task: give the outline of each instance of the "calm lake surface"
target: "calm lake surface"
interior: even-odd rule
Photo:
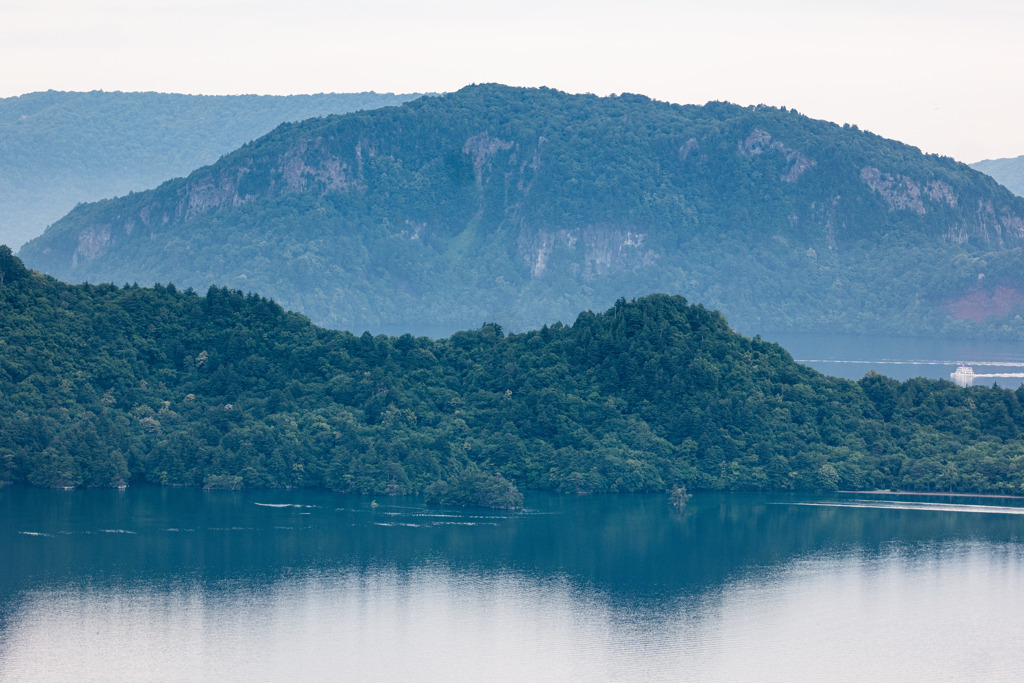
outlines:
[[[794,359],[829,375],[857,380],[871,370],[901,380],[919,377],[949,380],[952,372],[961,364],[973,367],[976,373],[984,375],[1024,374],[1024,343],[998,340],[959,340],[919,337],[897,337],[873,335],[828,335],[789,333],[762,334],[765,340],[777,342],[790,352]],[[973,384],[990,386],[995,383],[1002,387],[1016,389],[1024,382],[1024,377],[978,377]]]
[[[1024,680],[1024,508],[1018,500],[845,494],[806,496],[696,494],[681,516],[659,495],[565,497],[531,494],[522,513],[428,507],[416,498],[371,499],[312,491],[219,492],[151,487],[67,492],[9,487],[0,490],[0,679],[7,681],[381,680]]]

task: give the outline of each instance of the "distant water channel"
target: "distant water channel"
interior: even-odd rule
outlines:
[[[871,370],[901,380],[919,377],[948,380],[959,365],[968,365],[979,375],[1024,374],[1024,343],[994,340],[955,340],[920,337],[898,337],[855,335],[829,335],[776,333],[761,335],[765,340],[777,342],[789,351],[795,360],[829,375],[857,380]],[[1024,381],[1022,377],[983,377],[975,378],[974,385],[991,385],[995,383],[1002,387],[1017,389]]]
[[[794,496],[696,494],[683,514],[673,513],[663,495],[566,497],[532,494],[521,513],[427,507],[417,498],[371,499],[311,491],[210,492],[154,487],[66,492],[8,487],[0,491],[0,681],[558,680],[619,681],[1023,680],[1024,676],[1024,505],[1018,500],[849,494]]]

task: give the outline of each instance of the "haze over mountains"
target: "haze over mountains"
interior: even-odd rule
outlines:
[[[752,333],[789,330],[1021,336],[1024,284],[1019,265],[1024,244],[1024,200],[964,164],[867,133],[770,107],[671,105],[632,95],[604,98],[484,84],[392,107],[286,125],[188,176],[146,192],[78,207],[21,250],[25,264],[69,281],[170,282],[203,290],[212,283],[262,293],[330,328],[442,335],[491,320],[516,330],[574,318],[579,310],[605,308],[617,299],[657,292],[679,293],[725,313],[735,328]]]
[[[1024,196],[1024,155],[1012,158],[1005,158],[985,160],[970,164],[974,169],[990,175],[1010,190],[1019,196]]]
[[[274,128],[282,122],[396,104],[419,96],[368,93],[285,96],[199,96],[145,92],[65,92],[47,91],[0,99],[0,233],[0,242],[16,248],[38,234],[77,204],[150,188],[173,177],[184,175]]]

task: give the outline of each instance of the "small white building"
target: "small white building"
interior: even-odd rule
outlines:
[[[973,367],[961,365],[950,375],[952,380],[958,385],[962,387],[968,387],[973,385],[975,374]]]

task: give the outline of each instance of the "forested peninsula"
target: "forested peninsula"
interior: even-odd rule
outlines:
[[[795,363],[781,346],[734,333],[721,315],[677,296],[656,295],[620,301],[603,313],[582,312],[571,325],[558,323],[522,334],[507,334],[495,323],[440,339],[355,334],[324,329],[260,296],[213,287],[204,295],[168,286],[69,285],[28,269],[4,246],[0,250],[0,480],[48,487],[117,486],[138,482],[219,488],[312,487],[376,495],[419,493],[439,502],[517,507],[525,489],[569,492],[663,491],[683,485],[696,490],[812,490],[884,488],[1018,494],[1024,490],[1024,417],[1018,392],[919,379],[901,383],[872,373],[857,383],[830,377]]]

